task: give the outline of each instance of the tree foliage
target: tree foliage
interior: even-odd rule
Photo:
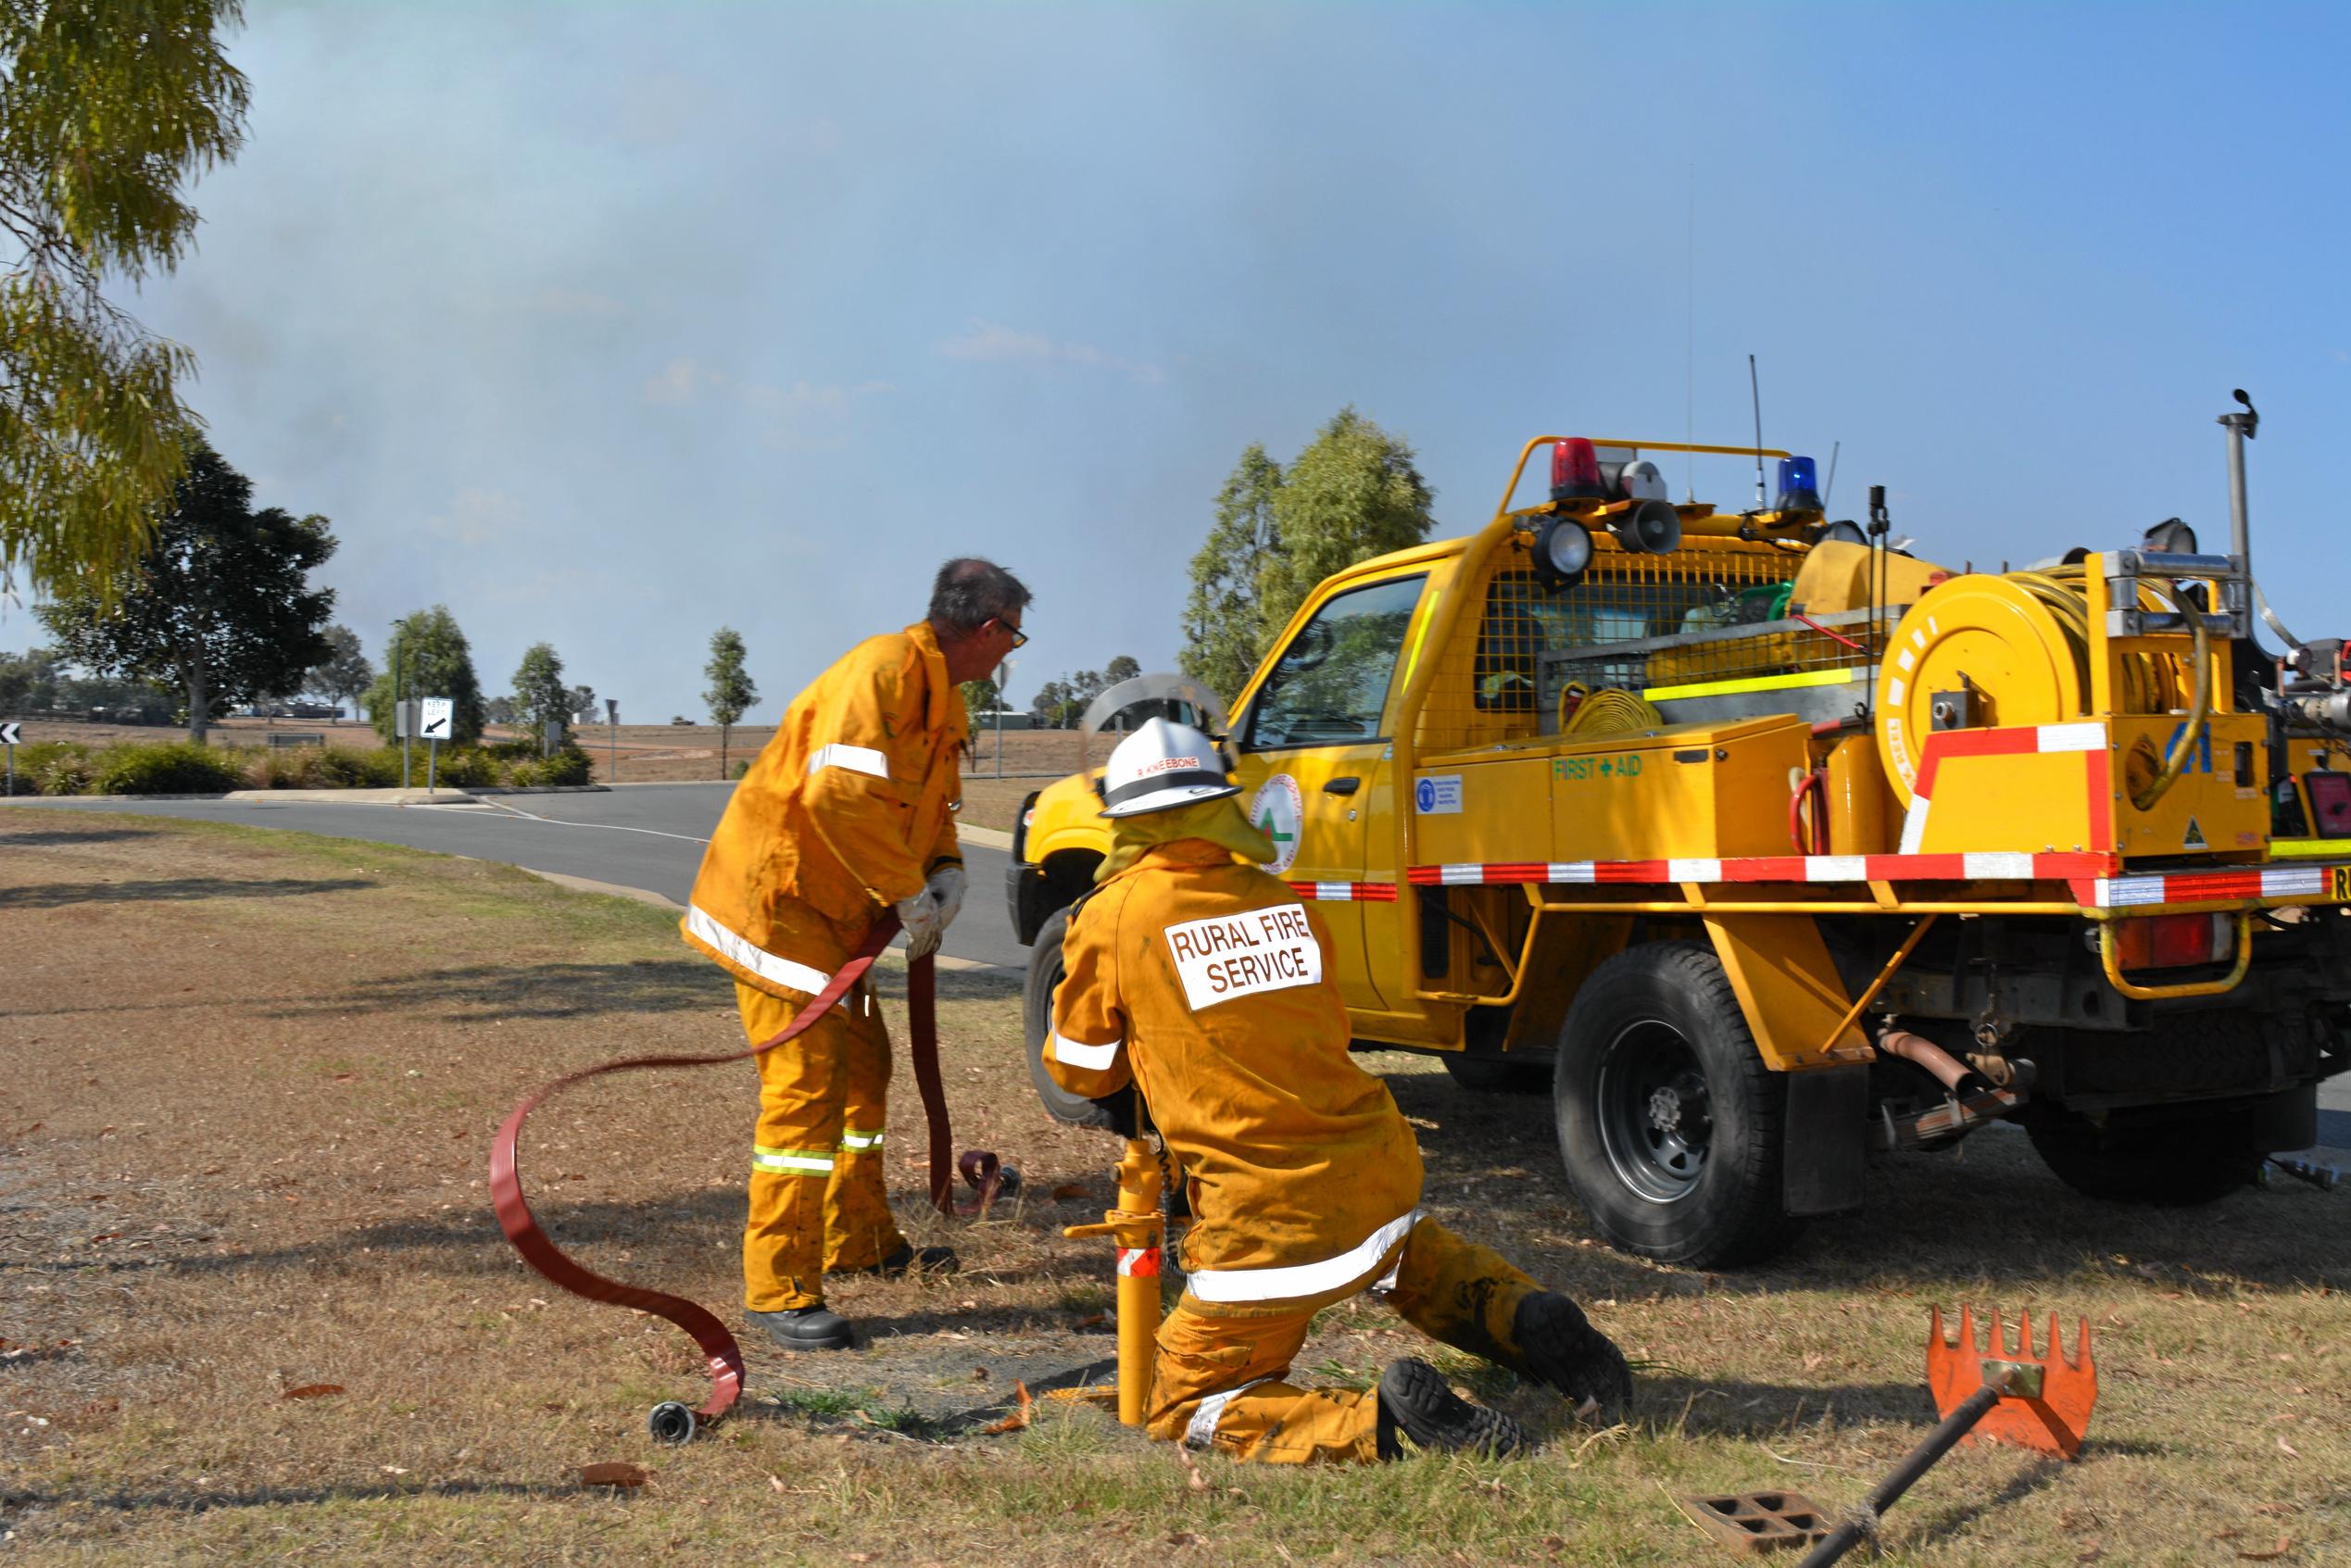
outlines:
[[[173,686],[184,695],[190,740],[202,745],[210,721],[236,704],[298,689],[306,673],[330,652],[322,633],[334,592],[308,586],[308,572],[332,556],[336,545],[322,516],[295,518],[279,508],[252,509],[252,483],[201,443],[193,451],[147,552],[108,578],[80,577],[62,585],[40,612],[67,658],[92,670]]]
[[[394,738],[396,725],[395,687],[404,698],[449,697],[453,703],[451,744],[469,745],[479,741],[484,721],[484,702],[467,639],[446,607],[437,605],[395,621],[385,648],[384,666],[363,699],[378,734],[388,743]]]
[[[1182,622],[1186,644],[1179,667],[1229,701],[1236,697],[1292,614],[1322,579],[1364,559],[1423,543],[1433,526],[1432,491],[1417,470],[1410,445],[1350,408],[1342,408],[1285,470],[1254,443],[1247,448],[1219,494],[1214,523],[1190,567],[1192,587]]]
[[[711,716],[721,728],[720,777],[725,777],[730,730],[758,699],[757,686],[746,669],[746,648],[741,635],[730,627],[723,626],[712,634],[705,674],[710,684],[704,696]]]
[[[516,721],[524,725],[533,740],[541,736],[547,724],[556,723],[560,731],[552,749],[571,743],[570,726],[572,712],[572,689],[564,683],[562,660],[548,643],[539,642],[527,648],[513,678]]]
[[[1139,676],[1142,672],[1139,661],[1130,656],[1121,655],[1113,658],[1104,668],[1102,674],[1106,687]]]
[[[992,712],[1001,704],[1001,696],[995,681],[988,676],[961,683],[958,688],[964,702],[966,712],[976,724],[981,715]]]
[[[328,625],[321,635],[330,651],[327,657],[312,666],[306,674],[304,688],[343,701],[355,702],[375,679],[375,670],[363,654],[359,637],[345,625]]]
[[[172,270],[193,244],[198,216],[182,192],[193,177],[238,150],[247,103],[246,79],[229,63],[218,35],[240,19],[239,0],[0,0],[0,232],[19,253],[0,276],[0,585],[22,571],[36,590],[57,594],[75,583],[104,599],[143,554],[185,467],[198,421],[178,395],[194,360],[183,347],[151,335],[104,295],[105,284]]]

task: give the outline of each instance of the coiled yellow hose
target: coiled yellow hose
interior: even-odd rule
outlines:
[[[1612,733],[1662,728],[1666,721],[1659,709],[1644,699],[1622,688],[1603,688],[1596,692],[1580,683],[1569,683],[1561,692],[1558,712],[1561,734]]]
[[[2081,565],[2051,567],[2043,571],[2012,571],[2005,575],[2047,608],[2064,632],[2084,693],[2092,687],[2088,663],[2090,633]],[[2142,812],[2151,809],[2175,784],[2204,736],[2211,710],[2209,641],[2201,615],[2192,615],[2194,681],[2187,722],[2154,781],[2131,796],[2131,804]],[[2119,662],[2121,711],[2152,715],[2171,711],[2179,697],[2177,660],[2133,653]],[[2183,609],[2174,591],[2144,582],[2141,586],[2177,611]]]

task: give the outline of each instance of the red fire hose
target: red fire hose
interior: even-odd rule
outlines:
[[[524,1198],[516,1160],[522,1121],[539,1103],[567,1086],[608,1073],[642,1069],[715,1065],[756,1057],[802,1033],[845,997],[899,929],[895,914],[885,914],[860,947],[816,997],[773,1036],[748,1049],[714,1055],[640,1057],[618,1060],[563,1076],[525,1097],[500,1126],[491,1150],[489,1182],[500,1227],[526,1263],[553,1285],[587,1299],[635,1309],[673,1323],[692,1336],[707,1359],[713,1387],[708,1399],[695,1410],[673,1400],[655,1407],[647,1426],[657,1439],[682,1443],[731,1410],[741,1393],[744,1364],[738,1343],[719,1318],[690,1300],[601,1276],[571,1258],[542,1230]],[[944,1212],[954,1213],[952,1139],[937,1060],[933,960],[927,956],[909,961],[910,1051],[929,1128],[930,1199]],[[1002,1181],[995,1155],[976,1150],[963,1157],[964,1174],[981,1192],[981,1211]]]

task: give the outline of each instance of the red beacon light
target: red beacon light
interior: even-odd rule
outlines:
[[[1561,438],[1554,443],[1552,462],[1551,499],[1554,502],[1578,499],[1606,500],[1609,495],[1593,442],[1583,438]]]

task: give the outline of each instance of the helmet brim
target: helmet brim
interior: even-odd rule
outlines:
[[[1226,784],[1219,785],[1179,785],[1154,791],[1101,809],[1098,814],[1104,818],[1123,818],[1172,809],[1216,798],[1237,796],[1242,792],[1238,784]]]

